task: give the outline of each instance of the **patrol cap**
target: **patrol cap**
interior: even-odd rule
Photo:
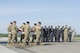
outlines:
[[[34,25],[37,25],[35,22]]]
[[[40,24],[41,24],[41,22],[37,22]]]
[[[15,23],[16,23],[16,21],[12,21]]]
[[[24,25],[26,24],[24,23],[23,23]]]
[[[30,22],[29,21],[25,22],[29,24]]]
[[[10,22],[10,24],[13,24],[13,22]]]

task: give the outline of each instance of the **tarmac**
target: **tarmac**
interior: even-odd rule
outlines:
[[[73,42],[48,42],[44,43],[43,47],[42,45],[33,46],[27,45],[25,47],[19,46],[7,46],[7,38],[0,38],[0,53],[80,53],[80,40],[76,40]]]

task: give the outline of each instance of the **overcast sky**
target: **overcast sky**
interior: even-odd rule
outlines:
[[[80,34],[80,1],[78,0],[0,0],[0,33],[7,33],[7,28],[9,24],[9,22],[16,20],[17,22],[18,28],[21,24],[22,25],[23,22],[30,21],[30,25],[32,26],[35,22],[41,21],[43,26],[45,25],[50,26],[48,25],[53,25],[53,27],[60,25],[60,26],[68,24],[66,25],[70,26],[76,30],[77,34]]]

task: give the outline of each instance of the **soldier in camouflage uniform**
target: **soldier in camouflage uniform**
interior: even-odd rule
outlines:
[[[13,24],[14,23],[10,22],[10,26],[9,24],[7,31],[8,29],[8,44],[12,43],[11,42],[12,37],[11,28]]]
[[[11,44],[14,45],[14,40],[15,40],[17,44],[17,36],[18,28],[16,24],[16,21],[14,21],[12,27],[11,27],[12,39]]]
[[[29,33],[31,29],[30,25],[29,27],[29,22],[26,22],[26,24],[24,28],[24,34],[25,36],[22,42],[23,42],[22,45],[23,46],[25,46],[26,42],[29,43]]]

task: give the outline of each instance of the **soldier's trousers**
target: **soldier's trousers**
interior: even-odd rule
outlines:
[[[68,40],[68,34],[66,33],[64,33],[64,41],[67,42]]]
[[[36,34],[32,35],[32,44],[36,38],[36,35],[34,35]]]
[[[36,43],[40,42],[40,35],[42,34],[36,34],[36,39],[35,43],[38,44]]]
[[[26,42],[29,42],[28,38],[29,40],[29,33],[25,33],[25,36],[22,42],[23,42],[24,45]]]
[[[15,42],[18,43],[17,34],[16,34],[15,38]]]
[[[11,43],[13,44],[16,36],[18,36],[14,33],[12,33],[12,39]]]
[[[8,44],[12,43],[11,42],[12,36],[12,34],[8,34]]]
[[[23,40],[25,35],[23,34],[21,34],[20,41],[21,43],[22,41]]]

